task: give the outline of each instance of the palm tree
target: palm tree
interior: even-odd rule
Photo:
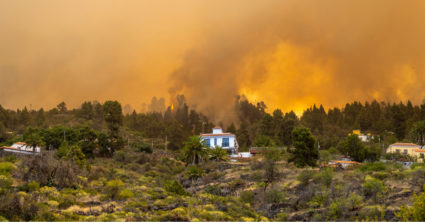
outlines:
[[[193,164],[197,165],[201,162],[206,160],[208,157],[209,151],[209,147],[203,142],[201,137],[199,136],[192,136],[188,138],[188,139],[184,144],[183,150],[183,154],[184,160],[186,163],[186,165]]]
[[[418,121],[413,125],[411,130],[410,133],[413,139],[421,145],[424,145],[425,135],[425,121]]]
[[[210,150],[210,158],[211,160],[220,161],[225,161],[229,159],[229,155],[226,150],[219,146],[214,147],[216,148]]]

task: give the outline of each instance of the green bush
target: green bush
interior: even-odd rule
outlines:
[[[246,185],[246,181],[242,179],[238,178],[236,179],[235,179],[228,183],[228,188],[233,192],[240,188],[242,188]]]
[[[123,189],[119,192],[118,197],[118,199],[123,200],[130,199],[128,198],[133,198],[134,196],[133,192],[128,189]]]
[[[379,146],[375,145],[371,145],[369,146],[365,146],[363,152],[364,152],[363,156],[364,155],[365,160],[374,161],[378,161],[380,158],[382,154],[382,150]]]
[[[11,173],[14,169],[15,168],[14,164],[13,164],[9,162],[0,162],[0,175],[7,175]]]
[[[257,170],[255,171],[254,171],[251,173],[249,178],[251,178],[249,179],[256,182],[260,182],[263,178],[263,172]]]
[[[282,212],[281,212],[279,213],[278,213],[274,219],[274,221],[287,221],[288,219],[288,217],[286,213]]]
[[[425,192],[422,192],[418,195],[414,194],[413,200],[413,204],[411,207],[407,206],[403,206],[400,208],[400,212],[396,213],[396,215],[400,220],[407,221],[411,220],[412,221],[425,221]]]
[[[73,161],[80,166],[81,166],[85,165],[86,159],[85,155],[82,150],[80,146],[76,145],[68,145],[70,144],[66,141],[64,141],[56,152],[55,154],[58,159],[63,158],[67,160],[71,160]]]
[[[413,163],[410,168],[413,170],[413,169],[418,168],[422,168],[420,167],[424,168],[425,167],[425,163]]]
[[[185,173],[188,178],[192,180],[198,179],[199,178],[205,175],[205,171],[197,166],[195,165],[191,165],[193,166],[188,167]]]
[[[415,169],[414,170],[410,170],[409,173],[411,177],[411,183],[415,186],[420,186],[418,187],[423,188],[423,184],[425,183],[425,168],[423,167],[415,167]]]
[[[325,168],[321,170],[320,173],[316,174],[314,179],[324,185],[328,187],[331,185],[334,173],[332,168]]]
[[[11,188],[12,182],[13,184],[13,179],[11,177],[4,175],[0,175],[0,193],[2,193]]]
[[[114,152],[113,156],[114,160],[118,161],[119,162],[124,162],[126,161],[126,157],[124,152],[121,150]]]
[[[57,206],[61,209],[65,209],[75,204],[76,204],[77,201],[75,196],[71,194],[63,194],[59,200],[59,206]]]
[[[305,186],[308,185],[313,178],[316,174],[316,172],[311,170],[304,170],[297,176],[297,180],[300,182],[301,186]]]
[[[387,172],[379,171],[381,172],[376,172],[372,174],[372,176],[380,180],[383,180],[389,177],[389,174]]]
[[[385,164],[381,162],[366,162],[368,163],[364,163],[360,168],[360,171],[364,172],[369,171],[385,171],[387,168]]]
[[[366,176],[365,182],[362,185],[365,196],[370,196],[374,198],[375,202],[376,202],[379,197],[382,196],[383,193],[385,189],[385,187],[382,181],[378,179],[370,177],[371,176]]]
[[[17,159],[15,155],[11,154],[7,156],[3,159],[8,162],[15,163]]]
[[[361,205],[363,201],[363,200],[362,196],[358,195],[354,193],[353,194],[352,192],[347,200],[347,206],[350,210],[354,210],[359,208]]]
[[[218,146],[209,150],[210,154],[210,158],[211,160],[220,161],[225,161],[229,159],[229,155],[226,150],[225,150],[221,147]]]
[[[274,142],[269,136],[263,135],[259,135],[255,138],[254,145],[257,147],[273,147],[275,143]]]
[[[221,189],[219,185],[217,184],[213,185],[209,185],[205,188],[205,192],[210,194],[218,196],[222,195]]]
[[[254,200],[254,193],[251,191],[244,191],[240,193],[240,200],[245,203],[252,203]]]
[[[331,153],[327,150],[320,150],[319,153],[319,160],[321,164],[327,164],[332,158],[332,157]]]
[[[338,154],[339,154],[339,151],[334,147],[330,147],[328,150],[329,153],[333,155]]]
[[[106,193],[107,193],[110,198],[115,199],[116,199],[120,191],[124,185],[123,182],[119,179],[115,179],[117,180],[112,180],[107,182],[105,186]]]
[[[285,201],[285,194],[284,192],[277,189],[272,189],[265,193],[265,199],[268,203],[277,204],[281,203]]]
[[[26,185],[27,189],[29,192],[36,191],[40,189],[40,184],[38,182],[34,181],[30,182]]]
[[[329,197],[329,193],[327,192],[318,192],[311,200],[307,202],[307,205],[312,208],[317,208],[325,206]]]
[[[188,213],[187,210],[181,207],[179,207],[169,211],[167,211],[162,214],[160,218],[161,221],[189,221]]]
[[[343,200],[334,200],[330,205],[329,207],[328,216],[329,219],[339,219],[343,218],[345,210],[346,210],[346,202]]]
[[[136,143],[132,143],[131,146],[134,151],[138,152],[151,153],[153,152],[151,144],[146,143],[142,142],[138,142]]]
[[[176,180],[172,180],[165,184],[164,189],[168,192],[173,193],[179,195],[186,195],[188,194],[181,184],[177,181]]]
[[[374,220],[375,221],[380,221],[384,220],[385,213],[385,209],[384,211],[381,206],[377,205],[373,205],[371,206],[367,206],[363,207],[359,213],[360,219],[368,221]]]

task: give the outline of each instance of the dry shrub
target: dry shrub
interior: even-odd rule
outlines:
[[[108,170],[101,166],[96,166],[91,168],[89,176],[89,180],[97,180],[103,177],[107,178]]]
[[[78,175],[82,174],[84,170],[80,168],[77,164],[72,161],[61,159],[59,160],[55,158],[52,152],[45,152],[42,154],[29,157],[25,158],[21,163],[19,167],[20,171],[18,176],[23,180],[28,182],[33,181],[37,181],[42,186],[72,187],[76,186],[78,182]]]

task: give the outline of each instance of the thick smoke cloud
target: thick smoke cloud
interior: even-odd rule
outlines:
[[[174,1],[161,2],[153,1],[106,1],[102,0],[50,1],[46,0],[28,1],[0,1],[0,104],[10,108],[20,108],[32,104],[34,108],[46,107],[50,108],[65,100],[69,107],[76,107],[86,100],[96,100],[103,101],[109,99],[119,100],[123,104],[130,104],[139,111],[143,102],[149,102],[153,96],[167,96],[167,77],[181,60],[181,55],[189,46],[189,41],[193,38],[195,25],[189,23],[190,15],[196,12],[190,5],[181,7]],[[189,28],[184,29],[187,23],[191,24]]]
[[[390,101],[411,100],[417,103],[421,102],[425,94],[424,82],[425,78],[425,38],[425,3],[420,1],[279,1],[270,4],[265,8],[260,9],[245,19],[220,25],[212,29],[204,46],[195,49],[188,53],[182,66],[174,72],[172,77],[176,85],[169,90],[173,93],[178,92],[187,93],[190,101],[205,109],[212,109],[218,115],[228,116],[229,111],[223,104],[230,104],[237,93],[244,93],[251,99],[264,100],[274,108],[293,109],[299,112],[314,103],[322,103],[328,106],[340,106],[349,101],[374,99]]]
[[[245,94],[250,100],[264,100],[270,108],[293,109],[299,112],[316,102],[328,106],[341,106],[350,101],[375,99],[396,102],[409,99],[420,104],[425,95],[425,2],[420,0],[403,1],[387,0],[365,1],[310,0],[226,1],[100,1],[24,1],[0,1],[0,104],[12,108],[27,105],[51,107],[62,101],[68,102],[69,106],[76,106],[85,100],[97,100],[116,99],[139,110],[142,103],[149,103],[153,96],[175,103],[174,99],[179,94],[184,94],[191,106],[209,114],[216,120],[227,120],[232,118],[233,103],[236,95]]]

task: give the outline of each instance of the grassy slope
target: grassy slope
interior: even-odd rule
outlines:
[[[394,219],[393,213],[403,204],[410,204],[413,191],[420,191],[420,185],[412,185],[414,173],[420,168],[408,171],[388,163],[385,170],[378,171],[362,171],[358,169],[334,172],[330,184],[324,183],[319,169],[297,169],[285,162],[281,162],[278,167],[282,173],[281,181],[274,183],[264,194],[262,179],[263,172],[258,160],[233,163],[225,162],[219,163],[211,162],[202,166],[206,173],[203,177],[193,180],[187,179],[184,163],[159,154],[147,155],[129,152],[119,160],[98,158],[90,162],[90,171],[80,176],[78,186],[74,188],[58,189],[54,187],[44,187],[21,191],[19,195],[34,197],[38,208],[36,219],[43,220],[215,220],[245,220],[288,219],[292,220],[363,219]],[[375,197],[365,192],[364,184],[369,177],[380,179],[386,187]],[[165,185],[172,179],[178,180],[189,194],[180,195],[164,190]],[[300,173],[306,170],[312,170],[312,176],[303,183],[298,180]],[[19,187],[25,186],[25,182],[19,180],[14,176],[15,191],[8,192],[18,192]],[[362,199],[353,204],[351,202],[350,195],[357,195]],[[113,190],[109,181],[123,181]],[[284,199],[271,198],[279,193],[284,193]],[[20,166],[20,160],[13,165]]]

